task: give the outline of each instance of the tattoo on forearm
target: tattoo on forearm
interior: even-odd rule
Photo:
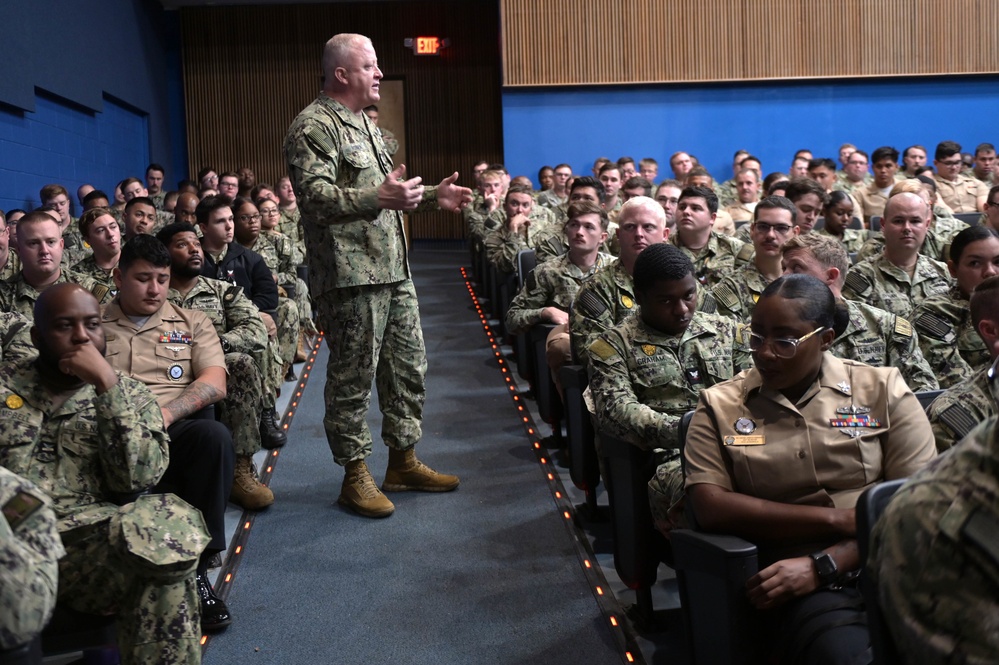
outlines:
[[[164,407],[172,416],[174,421],[181,419],[198,411],[203,408],[220,400],[224,396],[217,388],[201,381],[195,381],[186,388],[183,393]]]

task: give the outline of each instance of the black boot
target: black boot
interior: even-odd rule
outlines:
[[[220,630],[229,626],[232,620],[228,607],[215,593],[205,573],[197,573],[197,589],[200,600],[201,614],[201,626],[203,630],[208,631]]]
[[[298,378],[294,370],[293,365],[289,365],[286,373],[284,379],[285,382],[294,382],[298,380]]]
[[[265,409],[262,414],[260,424],[261,444],[263,448],[269,449],[273,449],[281,447],[285,445],[287,441],[287,435],[277,423],[276,414],[273,409]]]

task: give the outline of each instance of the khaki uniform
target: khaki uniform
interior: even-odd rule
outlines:
[[[283,146],[289,175],[297,196],[308,252],[310,288],[330,350],[325,391],[326,413],[324,423],[334,459],[340,464],[365,458],[371,451],[371,434],[366,423],[372,383],[376,381],[383,418],[383,440],[397,450],[410,450],[422,437],[422,411],[425,398],[426,357],[415,289],[410,277],[402,212],[379,209],[377,189],[394,167],[381,138],[365,115],[355,113],[321,93],[291,124]],[[436,207],[437,187],[427,185],[419,211]]]
[[[987,369],[991,362],[989,350],[974,328],[970,313],[970,301],[961,294],[958,287],[954,285],[948,293],[927,298],[913,312],[913,321],[919,334],[919,343],[924,356],[935,373],[942,388],[948,388],[966,379],[970,378],[980,370]]]
[[[752,222],[757,202],[743,203],[738,201],[724,207],[723,211],[728,214],[734,224],[743,223],[748,223]]]
[[[719,234],[712,231],[707,245],[697,254],[681,245],[679,239],[679,234],[673,235],[669,238],[669,242],[678,247],[694,262],[695,276],[701,284],[711,287],[718,283],[727,272],[738,266],[751,262],[755,254],[755,250],[752,244],[746,244],[734,238]]]
[[[735,269],[723,277],[710,292],[716,302],[718,314],[728,317],[739,323],[748,323],[751,318],[752,312],[763,291],[769,283],[765,276],[759,271],[754,263],[749,263]]]
[[[114,282],[112,275],[113,270],[106,271],[97,265],[92,253],[87,257],[72,267],[72,272],[91,278],[96,283],[106,287],[109,291],[112,298],[117,294],[117,287]]]
[[[253,455],[261,446],[259,427],[263,405],[263,370],[270,365],[263,360],[267,347],[267,333],[257,309],[245,295],[241,287],[202,276],[186,295],[172,288],[168,293],[168,300],[178,307],[202,312],[210,319],[221,341],[228,376],[226,396],[219,404],[219,419],[232,431],[236,455]]]
[[[993,417],[972,432],[962,444],[915,475],[894,496],[873,530],[868,569],[878,591],[882,607],[891,608],[883,614],[902,662],[925,664],[964,663],[982,665],[995,662],[999,647],[999,595],[999,563],[994,535],[999,533],[999,444],[995,431],[996,421]]]
[[[56,525],[56,518],[51,507],[51,501],[35,484],[0,466],[0,507],[4,507],[4,513],[11,511],[13,526],[5,519],[0,519],[0,650],[13,648],[29,642],[39,635],[51,617],[56,601],[58,577],[58,561],[65,553]],[[25,509],[24,502],[42,505],[29,515]],[[13,516],[20,512],[24,516],[15,520]]]
[[[539,266],[527,277],[523,288],[513,300],[507,313],[505,323],[509,334],[517,334],[525,331],[533,325],[541,322],[541,311],[547,307],[556,307],[568,313],[581,285],[599,271],[612,263],[615,258],[603,253],[598,253],[594,266],[586,273],[570,261],[567,254]]]
[[[100,396],[91,385],[83,385],[57,407],[32,362],[0,365],[0,465],[32,481],[52,499],[60,533],[67,553],[59,565],[59,601],[79,611],[103,614],[117,612],[119,646],[125,663],[200,663],[199,603],[194,580],[197,560],[209,539],[204,521],[197,510],[172,494],[148,494],[121,508],[109,501],[109,492],[132,493],[150,488],[160,479],[168,463],[168,439],[155,398],[141,383],[120,375],[118,383]]]
[[[919,337],[908,320],[886,311],[861,302],[845,300],[849,315],[849,321],[846,328],[834,341],[829,351],[839,358],[862,362],[875,367],[897,367],[911,390],[916,391],[938,390],[939,386],[934,374],[919,348]]]
[[[954,213],[970,213],[978,211],[978,199],[988,195],[989,187],[984,183],[974,178],[964,175],[960,175],[954,180],[947,180],[935,174],[934,178],[937,184],[937,190],[938,198],[944,202]]]
[[[25,282],[22,273],[18,273],[15,277],[7,281],[0,283],[0,311],[14,311],[33,319],[34,305],[41,293]],[[93,294],[99,303],[103,304],[110,301],[113,297],[109,288],[95,282],[92,278],[75,273],[67,269],[62,269],[59,278],[53,283],[73,283],[78,284]]]
[[[664,514],[683,494],[678,427],[683,414],[695,407],[701,391],[731,377],[751,364],[748,353],[738,339],[739,326],[730,320],[716,315],[696,311],[687,329],[681,336],[666,335],[647,326],[638,312],[599,337],[588,349],[591,376],[589,385],[594,402],[596,420],[602,430],[643,449],[656,451],[659,470],[650,487],[660,514]]]
[[[736,233],[736,228],[734,220],[729,213],[722,209],[719,209],[716,214],[716,218],[713,223],[713,232],[726,237],[734,237]]]
[[[868,235],[867,231],[862,231],[854,229],[844,229],[843,236],[835,236],[824,227],[813,232],[826,237],[832,238],[840,242],[848,253],[859,253],[863,247]]]
[[[888,200],[887,193],[882,193],[881,189],[872,182],[866,186],[853,189],[851,195],[854,200],[855,206],[855,215],[860,216],[865,222],[869,222],[871,217],[876,216],[882,217]],[[890,186],[887,191],[890,192],[891,188]]]
[[[927,412],[933,431],[938,452],[944,452],[962,440],[978,425],[994,415],[996,411],[996,401],[992,396],[988,386],[987,369],[983,369],[973,375],[949,388],[932,402]]]
[[[910,320],[915,307],[930,296],[947,293],[951,285],[949,271],[944,263],[919,255],[913,277],[889,262],[883,254],[855,264],[847,274],[842,294],[844,298],[865,302]]]
[[[765,500],[789,504],[852,509],[863,490],[881,481],[907,477],[920,469],[936,455],[933,438],[922,408],[895,368],[876,368],[824,354],[818,379],[795,405],[777,392],[763,388],[760,375],[755,368],[703,392],[686,438],[686,487],[706,483]],[[761,568],[779,558],[807,555],[831,544],[835,539],[823,542],[801,543],[768,551],[761,547]],[[869,408],[868,416],[879,424],[875,427],[839,427],[830,421],[840,416],[836,410],[853,406]],[[737,432],[735,423],[749,418],[749,427]]]

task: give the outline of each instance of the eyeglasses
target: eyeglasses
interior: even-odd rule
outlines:
[[[761,222],[755,222],[753,226],[759,233],[765,235],[771,231],[775,232],[778,235],[786,235],[792,230],[792,226],[784,224],[773,224]]]
[[[759,352],[768,342],[774,354],[779,358],[788,359],[793,358],[799,345],[813,336],[828,329],[827,327],[823,326],[797,339],[789,338],[781,338],[769,339],[752,332],[749,328],[744,328],[742,332],[743,341],[749,348],[753,352]]]
[[[956,160],[941,160],[940,162],[942,165],[951,166],[951,167],[961,165],[962,165],[964,160],[958,159]]]
[[[269,215],[267,216],[279,214],[279,210],[276,208],[272,208],[268,209],[261,209],[260,213],[263,215]]]
[[[242,222],[255,221],[260,221],[262,217],[260,213],[250,215],[240,215],[238,219]]]

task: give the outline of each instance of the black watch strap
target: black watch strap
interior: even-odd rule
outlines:
[[[815,566],[819,581],[822,586],[827,586],[834,583],[838,580],[838,569],[835,560],[826,552],[821,551],[809,555]]]

